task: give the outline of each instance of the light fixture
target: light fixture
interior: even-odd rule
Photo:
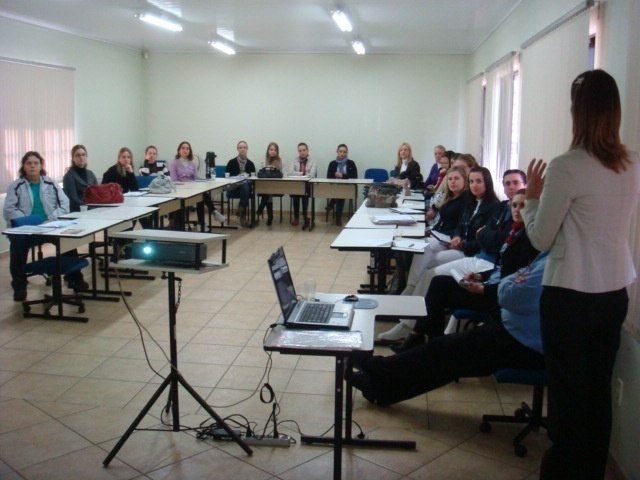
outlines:
[[[143,13],[141,14],[135,14],[135,17],[142,21],[155,26],[168,30],[175,32],[181,32],[184,28],[179,24],[171,21],[151,14]]]
[[[230,46],[224,43],[217,41],[210,41],[209,44],[214,48],[228,55],[235,55],[236,53],[234,49]]]
[[[363,55],[367,52],[366,51],[364,44],[359,40],[355,40],[351,42],[351,44],[353,49],[357,55]]]
[[[352,24],[349,18],[346,13],[341,10],[336,10],[332,12],[332,18],[342,32],[352,32]]]

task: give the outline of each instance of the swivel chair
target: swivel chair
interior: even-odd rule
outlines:
[[[545,370],[507,369],[500,369],[493,374],[498,383],[505,383],[525,385],[531,385],[533,388],[533,393],[532,406],[530,407],[526,402],[522,402],[520,407],[515,410],[514,415],[483,415],[480,427],[480,431],[488,434],[491,430],[491,422],[524,423],[526,425],[512,441],[515,455],[519,457],[524,457],[527,453],[527,447],[521,443],[527,435],[532,431],[537,430],[541,427],[547,429],[547,418],[542,416],[544,396],[544,391],[547,384],[547,375]]]
[[[382,168],[370,168],[365,170],[364,177],[366,179],[371,179],[375,182],[386,182],[389,178],[388,172]]]

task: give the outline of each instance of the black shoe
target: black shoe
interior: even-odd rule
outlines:
[[[425,342],[425,336],[421,334],[414,334],[412,333],[406,337],[405,341],[400,345],[391,345],[390,349],[396,353],[401,353],[424,344]]]
[[[374,390],[370,375],[364,371],[360,371],[353,374],[351,378],[351,383],[353,387],[361,391],[362,394],[365,399],[372,403],[376,403],[375,398]]]
[[[271,226],[273,221],[273,217],[268,217],[266,224],[267,226]]]
[[[76,292],[83,291],[88,291],[90,288],[89,284],[85,281],[82,279],[78,279],[80,280],[69,280],[68,283],[68,287]]]
[[[22,302],[26,301],[27,295],[27,294],[26,290],[23,290],[19,291],[15,291],[13,295],[13,300],[17,302]]]
[[[307,217],[305,217],[304,222],[302,228],[302,230],[305,230],[309,228],[310,226],[310,219]]]

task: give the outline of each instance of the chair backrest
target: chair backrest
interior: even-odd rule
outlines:
[[[389,172],[389,177],[392,178],[397,176],[396,171],[395,169],[390,169]]]
[[[219,166],[215,166],[216,177],[225,177],[225,174],[226,166],[222,165],[217,165]]]
[[[374,182],[385,182],[390,178],[386,170],[381,168],[370,168],[365,170],[364,179],[373,179]]]
[[[150,175],[136,175],[136,179],[138,187],[139,188],[148,188],[150,184],[155,177],[156,176]]]

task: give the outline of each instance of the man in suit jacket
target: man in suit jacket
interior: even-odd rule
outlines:
[[[230,174],[230,176],[237,176],[243,174],[249,175],[256,172],[255,164],[251,160],[247,158],[248,149],[248,145],[246,141],[242,140],[237,143],[237,149],[238,155],[234,158],[230,159],[226,165],[225,172]],[[251,184],[248,180],[238,184],[234,190],[238,194],[239,202],[239,214],[242,224],[246,225],[248,203],[251,195]]]

